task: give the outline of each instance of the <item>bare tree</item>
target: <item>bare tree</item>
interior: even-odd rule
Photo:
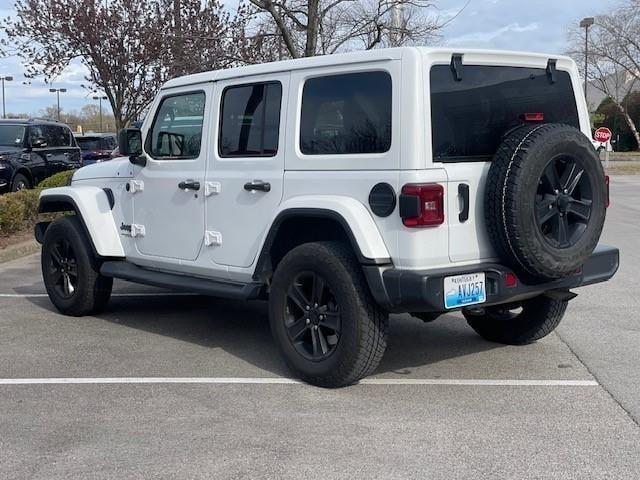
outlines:
[[[13,49],[28,63],[27,76],[44,75],[45,80],[56,79],[73,60],[78,59],[87,69],[87,89],[104,91],[111,105],[117,128],[121,128],[138,117],[155,95],[160,85],[169,77],[191,72],[225,67],[242,62],[251,42],[242,37],[243,27],[247,19],[245,9],[233,16],[226,12],[218,0],[111,0],[107,2],[95,0],[17,0],[15,17],[3,21]]]
[[[632,92],[640,87],[640,0],[625,0],[623,4],[608,14],[595,17],[595,22],[589,31],[587,66],[587,77],[585,81],[609,97],[624,118],[636,141],[638,149],[640,146],[640,135],[633,120],[627,110],[624,100]],[[584,71],[585,57],[584,32],[578,28],[570,30],[570,48],[569,53]]]
[[[423,43],[435,37],[442,25],[437,17],[430,10],[435,2],[427,0],[249,0],[259,14],[267,15],[268,22],[273,22],[289,57],[295,58],[334,53],[351,49],[370,49],[380,46],[396,46],[417,42]]]

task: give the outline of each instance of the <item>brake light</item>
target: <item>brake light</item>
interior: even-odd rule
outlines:
[[[607,175],[605,175],[606,196],[606,201],[605,205],[607,209],[610,205],[610,177]]]
[[[543,122],[544,120],[544,113],[540,112],[528,112],[530,113],[525,113],[521,115],[521,119],[526,122]]]
[[[504,282],[506,287],[514,287],[516,286],[518,282],[517,277],[514,273],[508,272],[504,274]]]
[[[444,223],[444,189],[442,185],[431,183],[425,184],[407,184],[403,186],[400,198],[400,215],[405,226],[413,228],[417,228],[435,226]]]

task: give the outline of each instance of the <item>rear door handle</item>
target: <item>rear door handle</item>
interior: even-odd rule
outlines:
[[[189,180],[181,181],[178,186],[178,187],[183,190],[196,190],[196,191],[200,189],[200,183],[197,181],[193,181],[195,180],[187,179]]]
[[[270,183],[261,181],[262,180],[253,180],[252,182],[248,182],[244,184],[244,189],[248,191],[257,191],[268,192],[272,189]]]
[[[469,185],[462,183],[458,185],[458,193],[462,199],[462,206],[461,210],[459,214],[459,220],[462,224],[467,221],[469,217],[470,200],[469,197]]]

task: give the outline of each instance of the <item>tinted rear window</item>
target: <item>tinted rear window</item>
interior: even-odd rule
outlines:
[[[462,81],[455,81],[449,65],[432,66],[430,74],[433,150],[434,161],[488,161],[497,150],[504,134],[512,128],[522,123],[521,116],[526,113],[544,113],[544,123],[563,123],[579,128],[578,114],[570,78],[568,72],[557,71],[556,82],[552,84],[544,69],[509,67],[463,65]]]

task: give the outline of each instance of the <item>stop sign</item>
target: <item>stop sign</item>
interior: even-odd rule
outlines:
[[[612,137],[612,133],[610,129],[606,127],[600,127],[595,131],[594,135],[594,139],[598,142],[604,143],[609,141]]]

